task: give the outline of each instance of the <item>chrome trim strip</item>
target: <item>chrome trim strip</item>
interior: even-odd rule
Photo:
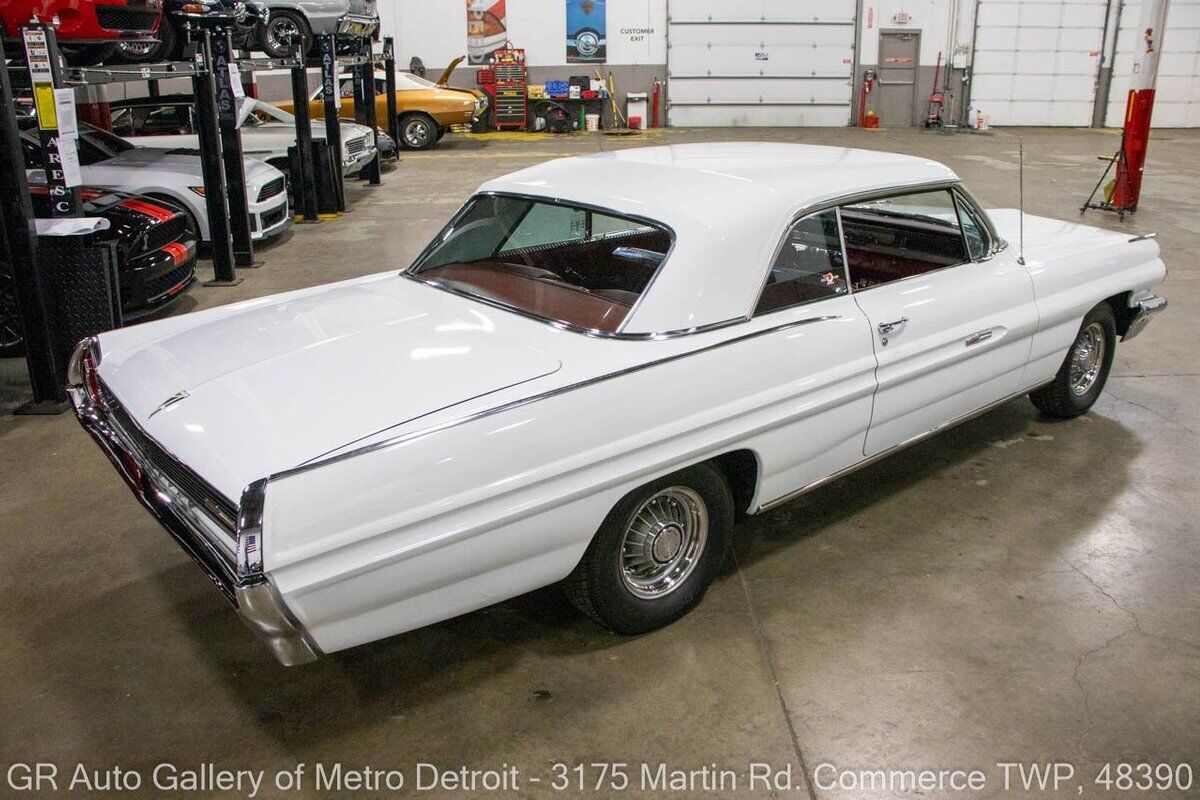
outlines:
[[[756,514],[771,510],[827,484],[880,461],[897,452],[927,439],[950,428],[979,416],[997,407],[1026,394],[1051,381],[1046,381],[1008,395],[1001,399],[949,421],[864,459],[832,474],[819,479],[801,488],[770,501],[761,504],[750,513]]]
[[[1152,240],[1157,239],[1157,232],[1149,232],[1151,233],[1142,234],[1128,239],[1128,243],[1133,243],[1141,241]]]
[[[805,318],[747,333],[731,338],[591,378],[451,419],[423,429],[399,435],[336,455],[318,459],[275,473],[268,480],[282,479],[357,456],[389,448],[429,436],[440,431],[550,398],[571,391],[600,383],[684,358],[780,331],[816,323],[841,319],[840,315],[825,315]]]

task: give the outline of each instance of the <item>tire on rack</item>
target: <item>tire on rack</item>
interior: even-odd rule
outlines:
[[[626,495],[608,514],[576,568],[563,582],[564,592],[581,611],[612,630],[624,634],[638,634],[662,627],[682,617],[698,603],[725,560],[734,518],[733,496],[723,473],[708,463],[689,467],[651,482]]]
[[[299,35],[302,43],[301,48],[303,54],[307,54],[313,46],[313,34],[305,17],[297,12],[283,9],[279,10],[272,9],[266,24],[262,26],[260,33],[260,45],[263,52],[270,58],[286,58],[293,55],[295,49],[294,38]]]
[[[1049,416],[1066,419],[1082,415],[1093,405],[1103,390],[1114,358],[1117,338],[1115,319],[1112,309],[1107,302],[1101,302],[1087,313],[1060,369],[1052,382],[1030,393],[1029,398],[1038,409]]]
[[[437,124],[433,118],[422,112],[407,112],[399,116],[398,123],[398,128],[400,136],[400,146],[408,150],[426,150],[436,144],[439,138],[437,134],[438,128]]]
[[[112,43],[78,44],[64,44],[60,46],[61,55],[68,65],[79,67],[88,67],[98,65],[111,58],[117,51],[116,44]]]
[[[160,24],[157,35],[159,40],[152,42],[117,42],[116,47],[117,60],[126,63],[152,63],[177,60],[181,58],[183,40],[173,23],[164,17]]]
[[[16,357],[25,355],[24,340],[19,311],[14,278],[7,264],[0,262],[0,357]]]

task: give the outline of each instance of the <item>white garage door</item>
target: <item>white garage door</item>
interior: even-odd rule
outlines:
[[[1168,10],[1166,29],[1162,42],[1152,120],[1152,127],[1200,127],[1200,0],[1171,0]],[[1122,11],[1105,125],[1121,128],[1123,122],[1134,56],[1143,46],[1141,23],[1142,4],[1135,1],[1127,3]]]
[[[971,101],[995,125],[1089,126],[1092,121],[1098,63],[1104,32],[1106,0],[979,0]]]
[[[843,126],[849,123],[853,80],[856,0],[826,0],[820,4],[798,3],[793,0],[670,0],[668,23],[668,124],[676,126]]]

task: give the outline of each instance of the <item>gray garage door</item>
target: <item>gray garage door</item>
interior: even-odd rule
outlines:
[[[668,7],[668,124],[678,126],[838,126],[848,124],[853,91],[854,45],[856,38],[856,0],[829,0],[819,3],[800,3],[793,0],[670,0]]]
[[[990,124],[1086,126],[1091,125],[1099,56],[1102,45],[1107,0],[979,0],[973,80],[971,91],[972,104],[989,116]]]

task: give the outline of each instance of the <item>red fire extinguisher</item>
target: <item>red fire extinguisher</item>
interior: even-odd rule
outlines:
[[[872,89],[877,76],[873,69],[868,69],[864,72],[862,85],[860,93],[860,100],[858,114],[858,127],[878,127],[878,119],[874,114],[867,111],[867,98]]]

